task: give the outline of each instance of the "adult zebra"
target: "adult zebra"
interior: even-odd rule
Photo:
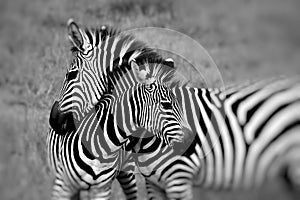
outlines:
[[[140,171],[146,179],[149,199],[162,199],[158,194],[166,195],[170,199],[192,199],[192,185],[196,183],[197,185],[205,188],[224,189],[233,189],[238,188],[247,189],[261,186],[263,182],[276,176],[282,176],[290,185],[300,189],[300,112],[300,78],[291,78],[257,82],[237,87],[232,87],[225,90],[183,87],[177,87],[172,90],[182,107],[185,118],[194,134],[192,145],[186,147],[183,152],[181,144],[176,144],[171,148],[158,138],[152,136],[140,140],[135,147],[137,164]]]
[[[65,98],[61,94],[61,98],[67,101],[66,107],[56,104],[53,106],[50,119],[50,124],[54,129],[50,128],[47,137],[47,144],[49,163],[55,175],[60,175],[60,170],[57,164],[63,159],[60,154],[63,145],[67,139],[65,135],[73,133],[75,126],[74,121],[80,120],[84,114],[90,111],[94,103],[91,98],[87,101],[80,105],[76,98],[78,90],[74,93],[73,88],[69,88],[67,83],[70,81],[74,82],[75,69],[76,69],[75,63],[90,66],[82,69],[86,69],[81,71],[85,76],[92,72],[101,72],[107,67],[105,63],[111,64],[107,56],[103,57],[104,53],[110,57],[114,57],[114,55],[110,55],[111,42],[113,41],[114,35],[118,33],[113,30],[108,30],[104,27],[86,32],[79,28],[71,18],[68,22],[69,37],[74,46],[73,45],[74,58],[71,66],[68,70],[63,86],[61,90],[62,94],[70,95]],[[126,199],[136,199],[137,191],[136,182],[134,174],[134,164],[128,150],[123,156],[124,163],[122,163],[122,168],[117,178],[126,195]],[[97,91],[95,94],[97,99],[100,99],[103,93],[107,89],[102,84],[107,82],[107,77],[103,73],[99,74],[94,73],[94,75],[99,75],[94,80],[90,78],[88,82],[78,83],[86,89],[80,93],[83,97],[94,94],[87,90],[92,82],[98,86]],[[138,48],[143,44],[134,41],[131,37],[124,36],[121,40],[119,36],[117,38],[122,47],[122,51],[118,51],[127,59],[131,55],[133,60],[136,57],[133,55],[135,48],[138,52],[142,51],[142,48]],[[79,182],[75,188],[71,191],[66,191],[61,187],[59,186],[64,178],[62,177],[56,177],[52,196],[58,198],[62,193],[66,193],[67,197],[73,194],[78,196],[81,189],[87,188],[86,185],[79,188]],[[68,109],[76,108],[76,106],[82,108],[82,112],[72,112],[72,114],[68,113]],[[64,109],[64,117],[53,111],[59,107]],[[82,114],[73,119],[73,114],[75,113]],[[132,53],[129,53],[124,56],[127,51],[133,51]],[[93,35],[94,40],[88,40]],[[59,121],[63,118],[66,121]],[[96,59],[98,61],[94,61],[92,58]],[[63,122],[64,124],[60,126]]]
[[[96,107],[96,115],[91,108],[85,112],[84,118],[79,118],[74,117],[74,121],[80,120],[80,124],[78,128],[70,126],[73,116],[60,111],[58,102],[54,103],[50,116],[50,123],[52,127],[58,134],[51,131],[48,136],[48,150],[50,162],[55,170],[57,176],[54,188],[54,196],[61,198],[65,195],[68,199],[78,188],[89,189],[95,198],[106,197],[110,194],[109,186],[124,157],[121,148],[127,140],[127,133],[133,133],[136,127],[144,127],[158,136],[163,138],[165,142],[171,145],[176,141],[180,141],[182,136],[182,122],[180,109],[176,109],[176,102],[166,86],[160,86],[156,80],[168,80],[173,76],[169,66],[165,69],[168,62],[163,60],[156,54],[145,49],[140,56],[136,58],[137,52],[129,52],[130,55],[125,54],[129,60],[120,67],[112,72],[107,72],[107,82],[106,91],[102,93]],[[80,79],[80,74],[83,70],[84,65],[73,65],[66,79],[65,85],[73,84]],[[130,98],[133,103],[130,108],[135,108],[135,115],[132,110],[128,112],[124,113],[124,107],[120,110],[115,102],[122,102],[122,98],[128,102],[129,98],[129,94],[136,94],[134,98]],[[124,114],[133,114],[130,122],[111,127],[112,123],[120,120],[124,123]],[[87,137],[86,141],[81,138],[86,134],[90,136],[90,132],[97,133],[97,136],[102,138],[101,142],[95,144],[93,138]],[[138,73],[127,73],[132,67],[139,68],[137,61],[144,66],[147,70],[143,70]],[[113,158],[98,161],[95,157],[105,157],[110,154],[114,155]],[[149,71],[154,75],[150,80],[152,83],[151,85],[145,75]],[[73,127],[78,131],[65,134],[65,130],[74,130]],[[106,184],[106,190],[101,192],[98,188],[103,188]],[[140,79],[141,84],[137,84],[137,79]],[[93,123],[94,122],[99,122],[100,126]],[[106,173],[99,173],[99,170],[104,171]],[[76,90],[74,84],[71,89]],[[132,124],[137,126],[127,126]],[[123,127],[124,131],[118,127]],[[106,123],[101,124],[102,120]],[[133,72],[139,72],[138,69]],[[138,93],[133,89],[137,89]],[[69,126],[65,126],[66,122]]]

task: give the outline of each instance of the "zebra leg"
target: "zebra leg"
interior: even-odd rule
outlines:
[[[80,195],[80,191],[78,191],[78,192],[74,194],[71,198],[71,200],[82,200]]]
[[[89,200],[107,200],[111,199],[111,186],[109,187],[104,188],[106,189],[100,189],[96,187],[94,187],[90,188],[89,193]]]
[[[300,159],[298,160],[296,160],[289,164],[284,170],[284,176],[283,176],[286,182],[290,188],[300,193]]]
[[[75,200],[76,198],[79,199],[79,196],[77,197],[79,194],[79,191],[75,192],[62,180],[60,178],[56,177],[54,181],[51,198],[53,200]]]
[[[145,180],[147,193],[148,197],[149,200],[166,200],[167,198],[165,191],[155,184],[151,182],[151,181],[146,178]]]
[[[83,189],[85,190],[81,190],[78,197],[78,200],[89,200],[89,190],[87,189]]]
[[[126,199],[130,200],[134,200],[137,199],[137,192],[138,190],[136,182],[135,171],[135,163],[131,149],[132,148],[129,143],[127,145],[123,151],[124,155],[123,154],[124,161],[122,161],[122,164],[118,174],[117,177],[116,177],[120,184],[126,196]]]
[[[298,162],[293,161],[295,162],[290,163],[284,167],[282,172],[283,172],[282,176],[285,182],[286,191],[287,191],[291,198],[292,199],[300,199],[300,160],[298,160]]]
[[[177,180],[176,180],[167,184],[166,190],[166,194],[168,198],[169,199],[176,200],[174,199],[183,200],[192,200],[193,198],[193,187],[191,182],[189,182],[185,181],[181,182]]]
[[[133,200],[137,199],[137,188],[135,174],[131,171],[121,171],[117,177],[117,179],[119,182],[126,196],[126,199],[129,200]]]

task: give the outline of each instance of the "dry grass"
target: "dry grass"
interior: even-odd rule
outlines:
[[[76,1],[66,0],[32,0],[28,1],[16,0],[0,1],[0,116],[0,178],[0,195],[2,200],[11,199],[26,199],[31,200],[48,199],[50,194],[51,174],[46,162],[45,138],[48,127],[48,115],[52,103],[58,93],[64,74],[70,58],[69,44],[66,36],[66,22],[71,16],[86,26],[107,24],[126,29],[137,27],[152,26],[167,27],[184,33],[194,38],[208,49],[218,65],[225,83],[239,82],[247,78],[262,78],[284,73],[291,74],[300,72],[299,64],[300,34],[300,16],[299,11],[300,5],[297,0],[290,0],[283,3],[279,0],[247,1],[229,0],[225,2],[216,0],[212,1],[204,0],[200,2],[192,1],[169,1],[115,0],[111,1],[99,0]],[[207,199],[243,199],[243,194],[225,193],[217,193],[210,191],[201,191],[200,196]],[[193,55],[191,59],[197,58],[197,52],[190,53],[193,49],[183,48],[179,44],[180,39],[166,45],[175,52],[181,51],[185,55]],[[194,85],[202,86],[193,72],[182,68]],[[151,38],[146,35],[140,34],[141,38],[146,41],[163,41],[162,37]],[[200,68],[205,75],[211,70],[209,65],[201,63]],[[123,199],[121,192],[117,189],[114,199]],[[214,79],[214,74],[204,77],[208,79]],[[185,62],[179,58],[178,65]],[[257,194],[254,198],[265,198]],[[141,197],[145,196],[141,190]]]

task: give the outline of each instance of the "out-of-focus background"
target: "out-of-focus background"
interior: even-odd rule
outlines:
[[[106,24],[115,26],[123,30],[140,27],[151,26],[169,28],[183,33],[193,38],[205,47],[214,59],[220,71],[225,84],[239,83],[247,79],[259,79],[286,74],[292,74],[300,73],[300,0],[184,0],[150,0],[87,0],[83,1],[73,0],[0,0],[0,200],[18,199],[31,200],[50,199],[52,176],[47,165],[45,142],[48,129],[48,116],[51,105],[58,93],[68,64],[71,57],[70,45],[67,39],[66,22],[71,17],[83,25],[90,26]],[[293,197],[279,184],[272,182],[258,190],[233,192],[229,191],[217,192],[195,188],[195,199],[287,199]],[[125,198],[116,184],[113,199],[121,199]],[[174,41],[172,47],[174,51],[183,48]],[[145,199],[144,189],[140,187],[140,199]],[[204,66],[202,70],[208,70],[209,66]],[[188,54],[190,49],[183,49]]]

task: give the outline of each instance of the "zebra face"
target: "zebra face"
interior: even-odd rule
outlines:
[[[63,134],[68,130],[75,128],[76,123],[80,118],[80,113],[82,109],[81,102],[79,96],[81,95],[79,87],[81,86],[79,78],[79,70],[76,66],[72,64],[68,70],[65,77],[61,91],[59,99],[55,101],[52,107],[50,114],[49,122],[52,128],[59,134]]]
[[[67,72],[59,98],[56,103],[55,106],[53,105],[50,117],[50,125],[60,129],[65,126],[66,116],[71,117],[76,121],[80,121],[99,101],[103,93],[107,91],[107,75],[108,67],[113,65],[114,57],[111,52],[112,46],[116,45],[118,40],[113,35],[113,30],[108,30],[107,26],[103,26],[99,29],[81,29],[71,18],[68,22],[68,35],[69,39],[72,44],[73,58],[71,65]],[[122,40],[127,49],[126,40]]]
[[[183,129],[184,124],[183,113],[175,96],[169,87],[165,85],[161,85],[156,81],[150,84],[142,86],[140,92],[143,96],[140,100],[141,104],[140,105],[141,112],[139,112],[141,116],[138,116],[139,122],[140,127],[144,128],[158,137],[160,137],[168,146],[173,146],[174,142],[182,142],[184,134]]]
[[[73,46],[73,59],[67,72],[61,90],[58,100],[53,104],[50,115],[50,119],[49,121],[52,128],[58,132],[64,132],[70,125],[68,124],[75,124],[81,120],[85,114],[91,110],[98,102],[104,89],[103,84],[103,80],[100,80],[102,76],[96,68],[100,67],[94,63],[96,50],[94,50],[95,45],[94,43],[95,39],[90,32],[82,30],[72,19],[68,23],[69,38]]]

